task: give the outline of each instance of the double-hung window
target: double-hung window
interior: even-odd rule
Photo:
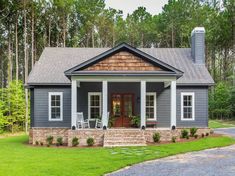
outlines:
[[[195,111],[194,98],[194,93],[192,92],[185,92],[181,93],[181,120],[194,120],[195,116],[194,118]]]
[[[101,92],[89,92],[88,95],[88,117],[89,119],[96,118],[100,118],[101,116]]]
[[[61,92],[49,92],[49,121],[62,121],[63,119],[63,93]]]
[[[156,93],[154,92],[147,92],[146,95],[146,119],[149,120],[156,120],[156,115],[157,117],[156,112]]]

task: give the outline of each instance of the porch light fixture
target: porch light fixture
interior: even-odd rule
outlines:
[[[77,128],[74,126],[72,126],[72,130],[75,130]]]
[[[172,127],[172,130],[175,130],[176,128],[176,126],[174,124]]]

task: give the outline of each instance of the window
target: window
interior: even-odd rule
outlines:
[[[88,95],[88,118],[99,118],[101,115],[101,93],[99,92],[89,92]]]
[[[189,93],[181,93],[181,120],[194,120],[194,93],[192,92],[193,93],[187,92]]]
[[[146,119],[149,120],[156,120],[156,93],[154,92],[150,93],[146,93]]]
[[[49,121],[62,121],[63,119],[63,110],[62,112],[63,106],[62,106],[63,104],[63,93],[61,92],[49,92]]]

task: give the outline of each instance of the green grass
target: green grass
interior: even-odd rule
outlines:
[[[28,138],[27,136],[19,136],[0,139],[0,175],[15,176],[15,175],[20,176],[49,175],[51,176],[56,175],[70,176],[77,175],[87,176],[92,175],[102,175],[105,173],[111,172],[129,165],[149,160],[192,151],[196,151],[209,148],[225,146],[235,143],[234,139],[227,137],[209,137],[190,142],[180,143],[166,144],[158,146],[136,147],[99,148],[57,148],[37,147],[33,147],[29,145],[26,145]]]
[[[235,127],[235,121],[225,120],[227,121],[223,120],[209,120],[209,127],[212,128],[222,128]]]

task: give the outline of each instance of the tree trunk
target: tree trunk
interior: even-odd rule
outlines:
[[[11,39],[10,34],[11,36],[11,30],[9,30],[9,32],[8,36],[9,34],[8,39],[8,86],[9,84],[12,80],[12,73],[13,69],[12,62],[12,58],[11,43]]]
[[[24,54],[25,70],[25,83],[27,82],[28,76],[28,64],[27,49],[27,26],[26,21],[27,23],[26,18],[26,0],[24,0]],[[25,122],[25,131],[27,134],[28,130],[28,91],[26,87],[25,92],[25,97],[26,107]]]
[[[91,35],[92,41],[92,48],[96,47],[95,46],[94,41],[94,30],[92,25]]]
[[[51,39],[51,19],[49,19],[48,33],[48,47],[50,47]]]
[[[174,22],[172,20],[172,26],[171,33],[172,47],[173,49],[175,45],[174,44]]]
[[[16,15],[15,31],[15,56],[16,62],[15,60],[16,64],[16,81],[20,80],[19,79],[19,66],[18,51],[18,15]]]
[[[31,24],[31,69],[33,69],[34,63],[34,11],[32,7],[32,11]]]

